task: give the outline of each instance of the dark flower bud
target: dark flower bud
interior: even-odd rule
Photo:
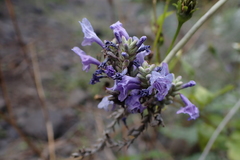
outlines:
[[[196,10],[196,8],[195,7],[197,2],[195,1],[197,0],[178,0],[177,4],[174,4],[175,7],[176,5],[177,11],[178,21],[182,23],[186,22],[188,20],[192,17],[193,12],[197,11]]]
[[[150,47],[149,45],[146,45],[142,47],[137,50],[137,53],[141,52],[147,50],[145,51],[149,51]]]

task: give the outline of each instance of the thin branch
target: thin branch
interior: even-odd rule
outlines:
[[[8,115],[7,117],[4,113],[0,111],[0,116],[14,128],[18,133],[22,139],[26,142],[30,149],[32,149],[33,152],[40,157],[42,157],[41,155],[41,151],[32,143],[24,133],[18,126],[14,117],[13,112],[13,111],[10,99],[7,92],[7,89],[5,81],[3,74],[1,62],[0,63],[0,83],[4,99],[7,109]]]
[[[25,59],[29,66],[33,65],[33,71],[29,70],[30,75],[34,82],[35,82],[35,86],[38,94],[39,101],[40,101],[43,112],[45,122],[46,126],[48,139],[50,156],[50,160],[55,160],[56,158],[55,153],[54,140],[54,136],[52,124],[50,120],[49,121],[49,117],[47,109],[45,102],[45,96],[41,82],[39,72],[38,65],[36,57],[36,55],[32,55],[36,52],[30,52],[32,60],[32,61],[29,60],[28,55],[28,49],[23,40],[17,21],[17,19],[13,5],[11,0],[5,0],[9,14],[13,24],[16,35],[17,41],[21,49]]]
[[[95,112],[94,114],[95,120],[98,130],[99,131],[103,131],[104,130],[104,126],[103,119],[99,116],[101,115],[99,115]],[[117,159],[114,155],[111,149],[107,148],[104,150],[107,160],[108,159],[113,159],[111,160]]]
[[[212,135],[205,148],[199,159],[200,160],[205,160],[205,159],[209,152],[216,139],[220,133],[226,125],[238,110],[240,107],[240,99],[233,107],[229,112],[224,118]]]
[[[18,44],[20,47],[22,53],[25,59],[28,64],[30,63],[29,58],[28,60],[27,49],[25,43],[23,40],[22,35],[17,22],[17,17],[15,13],[14,7],[11,0],[5,0],[5,1],[9,15],[13,24],[14,29],[16,36],[16,40]],[[32,76],[31,72],[30,75]]]
[[[39,71],[39,67],[37,58],[36,53],[33,49],[33,46],[30,46],[29,49],[31,57],[33,71],[33,75],[36,88],[39,99],[41,104],[42,110],[44,117],[45,122],[47,131],[48,143],[50,158],[50,160],[55,160],[56,158],[55,152],[55,148],[54,133],[51,121],[50,120],[48,110],[45,101],[45,94],[43,88]]]
[[[219,0],[213,7],[209,9],[207,13],[201,17],[187,33],[177,44],[170,52],[167,57],[162,61],[168,63],[171,61],[171,60],[175,55],[188,41],[199,28],[214,14],[219,8],[225,4],[228,0]]]

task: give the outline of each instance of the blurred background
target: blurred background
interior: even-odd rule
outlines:
[[[140,37],[145,35],[149,38],[145,44],[152,45],[155,37],[153,22],[153,4],[151,0],[22,0],[0,0],[0,58],[1,72],[0,77],[1,81],[0,100],[0,160],[37,160],[41,157],[48,157],[49,153],[48,147],[53,141],[48,142],[46,126],[46,122],[52,123],[55,146],[56,160],[63,160],[68,159],[72,153],[83,147],[90,147],[102,134],[107,125],[111,120],[106,118],[110,113],[96,108],[99,101],[93,100],[96,94],[105,95],[103,88],[109,81],[104,81],[95,85],[89,84],[93,70],[88,73],[83,73],[80,58],[70,50],[76,45],[88,54],[97,57],[102,53],[98,44],[82,47],[83,34],[79,22],[85,17],[90,21],[96,33],[102,40],[110,40],[114,37],[109,26],[119,20],[130,35]],[[176,115],[177,108],[183,105],[180,102],[166,108],[162,115],[165,123],[165,127],[148,128],[129,148],[118,151],[114,149],[106,149],[90,157],[86,157],[86,160],[191,160],[198,159],[211,135],[223,118],[239,99],[240,95],[240,4],[239,0],[230,0],[216,14],[201,27],[183,48],[171,70],[177,76],[182,74],[184,82],[195,79],[197,86],[183,91],[200,110],[201,116],[196,121],[187,121],[187,115]],[[207,159],[212,160],[240,160],[240,112],[238,111],[216,140]],[[189,21],[185,23],[179,35],[178,40],[183,37],[199,18],[217,1],[213,0],[198,1],[197,10]],[[164,44],[161,48],[162,55],[170,44],[177,26],[177,15],[173,14],[166,18],[163,28]],[[116,140],[120,140],[127,136],[127,130],[121,123],[112,135]],[[127,119],[130,128],[140,124],[140,115],[134,115]],[[156,12],[158,17],[163,13],[164,1],[157,1]],[[169,10],[175,11],[171,4]]]

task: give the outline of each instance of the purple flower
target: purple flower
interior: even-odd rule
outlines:
[[[110,65],[106,66],[105,74],[106,72],[107,76],[112,78],[115,74],[116,72],[112,66]]]
[[[173,78],[173,74],[170,74],[168,70],[168,65],[165,63],[163,63],[161,68],[162,69],[158,71],[160,72],[154,71],[152,71],[150,79],[150,81],[151,87],[150,85],[149,90],[151,95],[153,89],[155,89],[157,92],[156,98],[157,97],[159,101],[162,101],[167,94],[170,89],[172,85]]]
[[[135,89],[139,89],[140,87],[140,81],[139,79],[135,77],[131,77],[126,75],[124,75],[121,80],[115,80],[115,83],[113,87],[112,88],[108,88],[108,90],[119,91],[120,93],[118,97],[119,101],[121,101],[121,102],[125,100],[128,95],[129,91]]]
[[[126,52],[122,52],[121,54],[124,58],[128,58],[129,56]]]
[[[133,61],[133,65],[135,66],[133,70],[136,70],[136,66],[137,68],[141,66],[139,61],[137,61],[139,60],[135,58]]]
[[[122,41],[122,36],[124,36],[127,40],[129,37],[129,36],[125,29],[122,27],[122,23],[118,21],[118,22],[115,23],[110,26],[111,30],[112,29],[115,36],[118,42],[121,43]]]
[[[113,101],[109,101],[109,99],[108,98],[112,96],[110,94],[109,96],[105,96],[102,100],[98,105],[98,108],[105,108],[103,109],[108,110],[109,105],[113,105],[115,103]]]
[[[112,76],[113,79],[118,81],[122,80],[123,76],[126,75],[127,71],[128,71],[126,67],[121,73],[117,72],[116,71],[115,75]]]
[[[95,83],[100,82],[101,77],[102,78],[106,78],[106,76],[102,75],[98,75],[101,74],[105,71],[101,70],[96,70],[96,71],[93,75],[91,81],[90,79],[90,84],[97,84]]]
[[[180,94],[180,96],[182,100],[185,104],[186,105],[185,107],[181,107],[181,109],[180,109],[175,113],[179,114],[181,113],[188,114],[189,114],[190,117],[187,119],[190,120],[195,119],[199,117],[199,109],[187,99],[184,95]]]
[[[97,65],[97,66],[101,64],[98,60],[88,55],[86,55],[86,53],[84,51],[77,47],[74,47],[72,50],[78,55],[79,55],[82,61],[83,68],[83,72],[84,71],[88,72],[90,68],[90,64],[92,64]]]
[[[140,64],[141,66],[144,61],[145,56],[149,55],[150,53],[150,51],[149,50],[145,50],[140,52],[136,55],[136,59],[135,59],[137,63],[138,61],[139,66]]]
[[[196,84],[196,82],[192,80],[190,81],[189,82],[182,85],[182,88],[186,88],[195,86]]]
[[[149,89],[143,89],[139,91],[139,93],[141,96],[142,97],[149,96]]]
[[[82,32],[84,33],[84,39],[82,43],[82,46],[90,45],[94,42],[95,42],[101,46],[103,48],[104,48],[104,44],[101,40],[96,34],[93,29],[93,28],[91,24],[88,20],[89,19],[83,18],[82,23],[80,20],[79,22],[82,28]]]
[[[100,79],[103,77],[99,76],[101,77],[97,76],[99,75],[93,74],[91,81],[90,79],[90,84],[93,84],[91,85],[98,83],[96,82],[100,82]]]
[[[126,109],[131,113],[142,113],[143,111],[146,107],[143,107],[139,100],[139,98],[142,96],[138,95],[131,95],[130,97],[129,95],[125,102],[125,104],[126,104],[128,108]]]
[[[149,48],[150,50],[150,46],[148,45],[142,45],[139,49],[138,47],[137,53],[144,51],[149,52],[150,52]]]
[[[136,43],[137,48],[141,47],[146,40],[148,38],[146,36],[142,36],[139,40],[137,39],[139,38],[135,37],[133,38],[136,39],[138,40],[137,44]]]
[[[169,74],[168,65],[167,63],[162,63],[162,66],[158,67],[156,67],[155,71],[159,72],[162,76],[165,76]]]

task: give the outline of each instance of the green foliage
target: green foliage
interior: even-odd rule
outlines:
[[[198,130],[198,134],[199,140],[198,142],[200,147],[201,147],[203,150],[211,136],[216,128],[215,126],[212,126],[206,123],[202,123],[197,126]],[[216,140],[212,148],[214,149],[218,148],[219,149],[225,149],[225,142],[227,141],[227,137],[223,134],[220,134]],[[215,121],[219,123],[221,122],[219,121]],[[213,120],[218,120],[216,119],[210,119]]]
[[[212,153],[210,152],[206,158],[205,160],[228,160],[223,158],[219,155],[214,153]],[[194,154],[184,158],[184,160],[196,160],[200,157],[200,153],[195,153],[197,154]]]
[[[196,6],[197,3],[196,0],[177,0],[179,1],[175,4],[173,4],[177,9],[177,14],[178,20],[180,23],[184,23],[189,20],[192,16],[192,15],[196,10],[195,6]]]
[[[176,139],[182,139],[189,143],[189,145],[193,145],[197,143],[198,141],[198,133],[197,135],[198,131],[197,128],[194,126],[186,127],[176,126],[178,125],[171,127],[167,127],[163,129],[161,129],[161,133],[162,133],[169,138]]]
[[[205,108],[208,104],[210,104],[213,100],[219,96],[220,96],[232,90],[233,88],[234,90],[234,86],[232,85],[228,85],[223,88],[219,90],[214,93],[213,93],[202,86],[200,85],[198,85],[194,87],[193,99],[196,101],[200,108],[201,109]]]
[[[158,17],[157,22],[158,25],[162,25],[164,21],[164,19],[165,19],[174,13],[174,11],[169,11],[165,13],[165,14],[166,15],[162,14]]]
[[[232,134],[231,135],[228,139],[228,141],[226,141],[226,145],[228,149],[227,153],[229,158],[231,159],[229,160],[239,160],[240,154],[239,150],[240,146],[240,132],[238,131],[237,131]]]
[[[202,109],[213,100],[214,96],[214,94],[213,93],[202,86],[201,85],[197,85],[194,87],[194,91],[193,96],[200,108],[201,109]]]

